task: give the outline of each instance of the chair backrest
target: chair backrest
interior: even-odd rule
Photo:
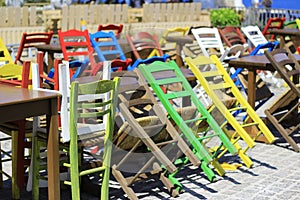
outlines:
[[[249,46],[255,47],[259,45],[260,44],[264,44],[268,42],[268,41],[264,36],[258,26],[248,26],[244,27],[241,27],[242,32],[243,32],[249,41]]]
[[[170,36],[182,36],[186,35],[189,29],[189,27],[177,27],[173,28],[170,28],[165,31],[163,35],[159,41],[160,46],[163,48],[174,48],[176,47],[176,43],[167,42],[165,39],[165,37]]]
[[[24,32],[22,36],[22,37],[16,58],[15,63],[19,62],[23,63],[22,55],[23,56],[24,56],[23,52],[26,51],[27,51],[27,57],[33,57],[31,50],[32,47],[34,50],[36,45],[45,44],[50,44],[52,38],[53,32],[46,32],[28,33]]]
[[[159,44],[158,38],[156,34],[151,35],[150,33],[146,32],[139,32],[132,36],[128,35],[126,37],[129,44],[134,55],[135,59],[145,59],[154,56],[163,56],[163,53],[160,45]]]
[[[76,69],[76,77],[84,71],[91,74],[95,67],[97,66],[93,56],[93,48],[91,44],[89,35],[88,30],[80,31],[81,30],[70,29],[72,30],[63,31],[59,30],[58,33],[60,43],[63,55],[64,60],[71,62],[72,61],[78,61],[80,64],[80,68]],[[69,67],[72,67],[71,63]],[[77,65],[73,65],[77,67],[79,66]],[[87,68],[89,67],[90,69]]]
[[[285,21],[283,24],[283,28],[297,28],[298,30],[298,24],[297,26],[296,20],[292,20],[290,21]]]
[[[219,56],[223,54],[225,51],[225,49],[222,43],[220,35],[217,28],[209,28],[203,27],[201,28],[194,28],[191,30],[200,47],[202,51],[203,55],[208,57],[213,54],[218,54]]]
[[[241,32],[240,28],[232,26],[226,26],[226,27],[218,29],[222,39],[225,44],[229,47],[230,47],[236,44],[240,44],[242,45],[247,44],[247,42],[244,36]],[[252,50],[248,49],[249,52]]]
[[[276,17],[274,18],[269,18],[267,22],[267,23],[262,31],[262,33],[266,38],[271,39],[275,39],[275,35],[274,34],[270,34],[269,30],[272,29],[282,29],[284,25],[285,20],[284,16],[283,18]]]
[[[107,25],[100,24],[98,27],[97,31],[105,31],[103,32],[109,31],[113,31],[115,36],[116,36],[117,39],[119,39],[121,35],[121,33],[123,29],[123,24],[118,24],[120,25],[114,24],[105,24]]]
[[[4,65],[5,64],[12,63],[10,64],[14,63],[10,54],[6,46],[1,37],[0,38],[0,66]]]
[[[300,66],[299,64],[291,52],[288,48],[284,48],[286,49],[276,49],[270,52],[269,51],[265,52],[266,57],[267,57],[272,64],[272,65],[292,90],[300,97],[300,90],[298,86],[297,88],[297,84],[299,84],[300,74]]]
[[[74,138],[77,142],[77,138],[83,140],[84,134],[102,131],[103,127],[98,125],[99,118],[106,116],[108,121],[104,122],[106,126],[104,143],[113,141],[112,140],[114,124],[114,120],[116,109],[117,99],[119,84],[119,78],[117,77],[112,80],[100,80],[93,82],[83,84],[79,84],[79,82],[75,81],[71,83],[70,96],[70,136]],[[101,97],[108,93],[109,95],[109,99],[105,100]]]

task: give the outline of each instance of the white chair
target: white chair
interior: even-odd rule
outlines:
[[[251,26],[241,27],[242,32],[245,34],[245,35],[248,40],[248,45],[251,47],[256,47],[261,44],[266,44],[268,41],[262,33],[258,26],[253,26],[249,25]]]

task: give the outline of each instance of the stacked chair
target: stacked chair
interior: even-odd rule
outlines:
[[[266,52],[265,54],[272,64],[278,73],[287,84],[289,88],[268,108],[264,111],[268,119],[271,123],[288,143],[289,143],[296,152],[299,152],[299,147],[293,138],[293,134],[299,133],[300,125],[300,115],[299,111],[300,101],[299,102],[300,94],[300,88],[299,84],[300,72],[300,65],[294,57],[288,48],[284,49],[277,49],[271,52]]]
[[[146,179],[158,177],[166,187],[172,196],[177,196],[183,187],[174,176],[179,172],[182,165],[189,161],[195,166],[199,166],[200,162],[189,147],[169,120],[161,107],[155,99],[148,85],[137,68],[133,71],[127,72],[115,72],[111,75],[121,77],[121,85],[119,91],[119,103],[117,107],[120,112],[116,118],[115,128],[117,127],[113,138],[114,148],[112,155],[112,173],[130,199],[137,199],[132,186],[137,182]],[[181,158],[183,161],[179,162]]]
[[[208,109],[213,116],[214,110],[215,108],[218,112],[214,114],[215,118],[220,115],[224,116],[218,123],[227,134],[238,151],[238,155],[248,168],[254,164],[246,154],[247,150],[255,146],[255,141],[261,134],[265,135],[270,143],[274,142],[274,137],[264,123],[249,104],[235,85],[219,59],[213,54],[210,59],[205,57],[198,57],[194,59],[188,57],[185,61],[195,75],[197,79],[203,87],[205,91],[212,100],[212,106]],[[216,67],[208,71],[202,71],[203,65],[207,64],[212,64]],[[245,116],[241,123],[237,119],[237,111],[240,115],[242,112]],[[254,136],[250,137],[247,131],[251,130],[251,129],[257,132]],[[242,146],[239,143],[241,138],[247,145],[243,150]],[[227,97],[224,93],[228,91],[232,94],[232,98]]]
[[[148,65],[140,65],[139,68],[163,105],[171,119],[185,139],[189,142],[197,158],[201,160],[201,169],[203,170],[210,181],[214,180],[216,176],[214,171],[208,166],[211,164],[219,175],[224,175],[225,172],[218,161],[218,152],[217,150],[212,153],[207,149],[217,146],[217,149],[225,148],[232,154],[236,154],[237,152],[236,148],[230,142],[227,136],[196,96],[188,82],[174,61],[165,62],[157,61]],[[165,92],[161,86],[168,88],[167,86],[175,83],[178,83],[181,90]],[[162,78],[156,79],[154,74],[161,73],[163,74],[170,73],[174,78]],[[172,102],[176,99],[182,101],[182,104],[189,104],[189,106],[182,107]],[[210,144],[211,139],[216,139],[211,143]],[[189,103],[185,101],[192,101]]]

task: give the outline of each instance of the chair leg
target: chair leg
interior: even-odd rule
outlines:
[[[18,165],[18,131],[13,131],[11,132],[12,136],[11,135],[12,139],[12,199],[20,199],[20,189],[18,185],[17,179]]]
[[[80,199],[80,191],[79,172],[79,166],[78,149],[77,138],[73,139],[71,139],[70,144],[70,152],[73,152],[69,154],[70,158],[70,171],[71,183],[71,187],[72,199]],[[74,140],[76,141],[73,141]]]
[[[0,188],[4,187],[3,186],[3,176],[2,169],[3,171],[2,164],[2,154],[1,141],[0,142]]]
[[[38,141],[37,136],[33,136],[32,141],[33,146],[32,153],[32,189],[32,196],[33,200],[38,200],[39,198],[39,175],[40,157],[40,144]]]

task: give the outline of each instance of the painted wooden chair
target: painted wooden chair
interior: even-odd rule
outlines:
[[[151,35],[150,33],[146,32],[139,32],[134,35],[131,36],[129,35],[126,36],[128,42],[130,46],[132,51],[133,51],[134,59],[145,59],[150,58],[153,56],[162,56],[164,55],[158,40],[158,38],[156,34]],[[135,62],[135,60],[132,61]]]
[[[22,66],[20,65],[14,64],[14,63],[10,54],[5,44],[2,39],[1,37],[0,40],[0,77],[4,79],[8,79],[15,78],[21,80],[22,78]]]
[[[253,49],[260,44],[266,44],[268,41],[262,33],[258,26],[254,26],[250,25],[249,26],[241,27],[242,32],[243,32],[248,40],[248,43],[251,49]]]
[[[120,38],[122,30],[123,30],[123,24],[104,24],[106,25],[102,24],[98,24],[100,25],[98,26],[97,31],[103,31],[107,32],[106,31],[110,32],[110,31],[114,32],[114,34],[118,40]]]
[[[189,148],[175,128],[172,123],[168,120],[167,116],[155,99],[147,84],[139,70],[135,69],[134,71],[126,72],[116,72],[111,75],[121,77],[121,82],[124,84],[120,86],[119,95],[119,101],[121,102],[118,107],[121,113],[117,118],[115,127],[118,127],[114,136],[115,149],[112,154],[112,173],[127,194],[130,199],[137,199],[137,196],[129,186],[142,179],[146,179],[158,173],[162,173],[159,177],[173,197],[178,195],[183,185],[174,177],[181,166],[175,166],[175,161],[180,157],[184,155],[194,166],[199,166],[200,162]],[[127,175],[128,171],[131,175]],[[134,162],[134,168],[132,165]]]
[[[245,46],[241,44],[236,44],[230,47],[225,49],[222,42],[219,32],[217,28],[196,28],[198,29],[193,29],[191,30],[200,47],[202,51],[203,55],[208,57],[211,55],[217,55],[220,59],[221,61],[225,61],[234,58],[236,58],[242,55],[248,46]]]
[[[266,52],[265,54],[279,74],[282,77],[289,87],[290,88],[274,102],[269,108],[264,111],[266,115],[269,120],[283,137],[292,147],[295,151],[299,152],[299,147],[293,137],[294,133],[299,133],[300,125],[300,114],[299,110],[300,102],[300,87],[299,83],[300,73],[300,65],[294,57],[288,48],[284,49],[277,49],[271,52]]]
[[[70,73],[73,79],[80,76],[95,74],[95,71],[99,68],[96,63],[93,56],[93,48],[91,44],[89,34],[87,30],[81,31],[73,29],[72,30],[62,31],[59,30],[58,33],[60,44],[62,49],[63,55],[64,60],[69,61]],[[71,70],[75,68],[77,70]]]
[[[131,65],[132,61],[130,58],[126,58],[125,54],[124,54],[122,49],[118,42],[117,38],[113,32],[107,32],[99,31],[94,33],[89,33],[92,46],[97,54],[97,56],[100,62],[101,62],[118,59],[120,62],[124,62],[124,64],[120,66],[115,68],[114,66],[111,71],[122,70],[127,70],[127,68]],[[95,71],[91,73],[94,74],[100,69],[95,69]],[[101,67],[100,64],[99,67]]]
[[[269,39],[267,40],[275,40],[275,36],[274,34],[270,34],[269,30],[272,29],[282,29],[284,27],[284,23],[286,19],[284,17],[280,18],[279,17],[275,17],[273,18],[269,18],[266,25],[265,26],[262,31],[262,34],[267,38]]]
[[[248,45],[246,40],[240,29],[240,28],[232,26],[227,26],[223,28],[218,28],[220,35],[223,41],[228,47],[232,47],[232,46],[237,44],[246,45],[244,46]],[[249,47],[247,49],[248,53],[252,51],[251,50]]]
[[[212,104],[209,109],[210,113],[216,118],[214,119],[220,118],[220,115],[223,116],[218,122],[221,127],[228,135],[238,151],[238,154],[247,167],[250,167],[254,164],[246,153],[248,149],[255,146],[255,141],[261,134],[265,135],[270,143],[274,142],[274,137],[264,123],[249,104],[232,80],[215,54],[209,58],[200,56],[194,59],[190,58],[186,58],[186,63],[192,71],[203,87],[205,91],[212,100]],[[239,110],[246,115],[242,123],[238,121],[235,114]],[[201,71],[202,66],[207,64],[212,64],[216,67],[208,71]],[[247,132],[251,127],[258,130],[257,134],[251,138]],[[232,97],[229,97],[224,93],[230,90]],[[229,134],[229,130],[231,130],[232,134]],[[247,146],[243,146],[245,142]]]
[[[216,151],[212,154],[209,150],[210,142],[212,138],[219,142],[220,148],[227,148],[230,153],[235,154],[237,149],[230,143],[228,138],[214,119],[196,96],[192,88],[174,61],[164,62],[157,61],[149,65],[140,65],[139,68],[168,113],[168,115],[173,121],[184,136],[184,138],[188,141],[196,155],[201,161],[201,167],[210,181],[214,180],[215,174],[213,170],[209,167],[210,163],[215,169],[219,175],[223,175],[225,172],[218,162],[217,157],[218,151]],[[181,90],[164,92],[161,87],[163,84],[164,88],[173,83],[178,83]],[[181,106],[177,106],[171,103],[170,100],[174,100],[176,99],[182,102]],[[153,74],[158,73],[164,74],[163,78],[156,79]],[[186,101],[191,101],[193,105],[192,106]],[[218,143],[217,141],[213,146]]]
[[[50,44],[52,38],[53,32],[44,32],[28,33],[24,32],[22,36],[22,37],[18,51],[16,56],[16,60],[14,61],[17,65],[17,62],[23,63],[24,59],[24,57],[29,57],[27,58],[31,59],[35,57],[32,53],[32,50],[36,51],[35,45],[46,44]]]
[[[97,173],[102,173],[101,195],[101,199],[108,199],[109,195],[109,189],[110,165],[112,145],[113,128],[119,83],[119,78],[117,77],[112,80],[99,80],[99,81],[81,84],[75,81],[71,83],[70,96],[70,117],[69,124],[70,122],[69,135],[70,141],[63,144],[64,151],[68,152],[69,160],[62,165],[70,169],[70,180],[64,181],[64,183],[71,186],[72,195],[72,199],[80,199],[80,176]],[[33,181],[34,199],[38,199],[38,186],[40,158],[38,147],[34,153]],[[90,169],[85,168],[92,165],[83,166],[83,154],[91,159],[91,162],[100,163],[95,161],[100,159],[101,166],[97,165]],[[93,147],[98,147],[99,152],[88,151]],[[107,93],[109,98],[105,100]],[[87,151],[89,153],[83,153]]]
[[[12,146],[11,153],[7,152],[0,148],[1,156],[6,154],[9,158],[5,159],[0,158],[0,164],[2,168],[2,162],[12,161],[12,176],[8,176],[9,172],[3,171],[0,172],[0,185],[2,186],[3,179],[2,176],[3,174],[12,179],[12,199],[20,199],[20,190],[24,185],[25,175],[25,171],[30,164],[30,160],[25,152],[25,148],[31,147],[29,140],[31,138],[32,128],[32,121],[25,119],[20,120],[11,122],[4,123],[0,125],[0,131],[6,134],[8,137],[1,138],[0,141],[12,140]],[[27,88],[31,87],[30,72],[30,67],[31,63],[28,61],[24,61],[21,67],[22,74],[21,78],[17,75],[17,80],[15,76],[6,76],[2,77],[0,73],[0,83],[2,84],[6,84],[18,87]],[[15,66],[13,63],[9,63],[0,67],[0,72],[2,74],[1,68]]]

